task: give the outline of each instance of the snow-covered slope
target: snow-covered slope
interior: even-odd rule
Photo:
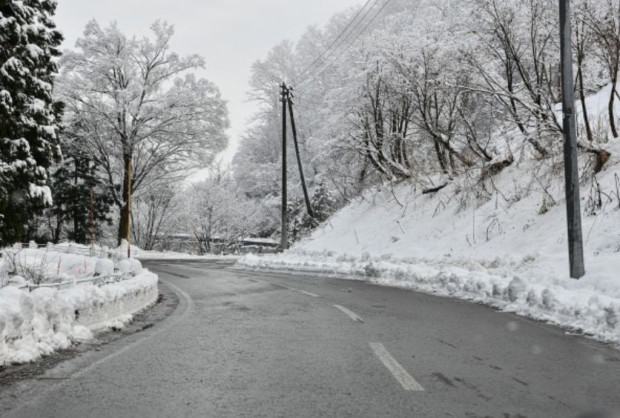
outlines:
[[[478,301],[583,331],[600,339],[620,342],[620,159],[620,140],[616,139],[603,145],[612,157],[594,180],[590,175],[582,180],[581,195],[586,274],[580,281],[569,278],[566,216],[562,165],[555,174],[543,173],[538,162],[525,160],[515,163],[494,177],[481,181],[479,177],[457,179],[437,193],[423,194],[421,189],[407,183],[370,191],[338,212],[308,238],[283,254],[259,257],[252,255],[244,257],[239,263],[248,267],[310,271],[359,277],[379,283],[438,293]],[[605,91],[589,99],[594,104],[602,100],[609,91]],[[583,155],[580,160],[583,169],[590,157]]]
[[[423,195],[409,185],[401,185],[393,189],[367,193],[363,198],[342,209],[308,239],[295,246],[292,253],[331,252],[355,256],[392,257],[440,261],[449,264],[468,264],[473,261],[489,268],[544,277],[568,278],[566,209],[562,186],[559,182],[546,192],[538,188],[532,189],[526,197],[515,196],[515,185],[526,175],[520,167],[511,167],[495,179],[495,190],[490,199],[481,204],[467,199],[465,208],[457,190],[462,184],[451,185],[434,195]],[[605,281],[613,276],[614,282],[620,282],[620,277],[614,276],[620,264],[620,206],[616,187],[620,188],[620,143],[608,148],[613,155],[605,170],[597,176],[601,192],[602,208],[594,208],[592,200],[596,200],[598,192],[590,189],[591,182],[582,187],[583,233],[588,280]],[[552,194],[557,202],[541,215],[542,193]]]

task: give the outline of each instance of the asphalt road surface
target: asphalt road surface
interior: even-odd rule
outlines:
[[[269,273],[250,273],[230,269],[230,264],[219,262],[157,261],[144,264],[160,275],[161,282],[178,296],[179,304],[171,315],[147,330],[119,339],[88,355],[61,363],[40,377],[22,382],[16,406],[2,415],[14,417],[414,417],[573,418],[583,412],[600,409],[620,410],[620,351],[606,345],[566,333],[558,328],[466,302],[348,280]]]

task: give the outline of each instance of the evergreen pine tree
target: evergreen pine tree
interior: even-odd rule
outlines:
[[[291,241],[295,242],[300,238],[309,235],[321,223],[328,219],[336,210],[338,204],[336,200],[323,183],[319,183],[316,187],[311,198],[311,207],[315,218],[310,217],[306,211],[306,208],[303,200],[299,199],[289,202],[288,210],[289,216],[289,228]]]
[[[51,241],[58,242],[62,237],[78,243],[89,244],[90,238],[91,190],[93,194],[93,216],[94,232],[96,236],[100,235],[102,225],[111,223],[111,207],[113,203],[113,199],[106,186],[97,175],[97,166],[89,157],[85,155],[68,140],[62,140],[61,145],[63,156],[63,161],[52,169],[49,183],[53,193],[54,206],[46,211]]]
[[[315,189],[311,201],[312,210],[313,212],[315,221],[319,223],[326,220],[334,213],[337,208],[337,202],[332,194],[323,183],[319,183]]]
[[[3,0],[0,4],[0,243],[8,243],[22,240],[28,220],[52,203],[50,190],[47,184],[49,166],[61,156],[58,144],[58,132],[62,106],[52,100],[52,87],[57,68],[53,58],[60,54],[58,49],[63,37],[56,29],[52,19],[56,6],[55,0]]]

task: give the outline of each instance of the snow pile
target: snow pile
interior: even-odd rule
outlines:
[[[0,288],[0,365],[33,361],[56,350],[68,348],[74,342],[92,338],[92,332],[109,327],[121,327],[131,319],[133,314],[154,303],[158,295],[158,279],[156,275],[142,268],[138,260],[123,261],[129,265],[127,271],[136,275],[127,279],[98,286],[91,282],[81,283],[77,279],[92,276],[96,273],[107,274],[115,268],[112,261],[42,249],[38,250],[28,248],[18,252],[20,262],[27,266],[36,266],[36,271],[53,272],[51,277],[72,278],[77,284],[69,284],[67,288],[49,287],[39,287],[29,291],[27,286],[22,288],[3,281],[5,286]],[[4,257],[0,262],[0,274],[7,271],[8,260]],[[31,280],[13,278],[17,285],[32,284]],[[58,260],[60,260],[61,270],[58,276]]]
[[[159,260],[163,259],[186,260],[217,260],[226,259],[235,260],[239,258],[239,256],[230,254],[225,255],[219,254],[208,254],[200,255],[171,251],[145,250],[135,245],[131,244],[131,257],[140,260]],[[122,260],[127,258],[128,248],[128,243],[126,240],[122,240],[121,245],[114,250],[113,253],[114,258],[118,260]]]
[[[135,254],[135,257],[140,260],[158,260],[162,259],[187,260],[223,260],[221,259],[237,260],[240,256],[229,254],[225,255],[211,254],[198,255],[192,254],[169,251],[154,251],[140,250]]]

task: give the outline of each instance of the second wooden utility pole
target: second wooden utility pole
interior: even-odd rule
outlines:
[[[295,121],[293,111],[292,94],[290,94],[290,90],[289,88],[288,102],[288,106],[294,143],[300,178],[306,205],[307,212],[311,219],[314,220],[314,216],[311,205],[303,171],[298,142]]]
[[[287,228],[288,228],[287,197],[287,152],[286,135],[287,131],[286,120],[286,116],[288,97],[289,91],[284,81],[281,85],[282,115],[282,194],[281,223],[281,251],[288,249],[288,233]]]

